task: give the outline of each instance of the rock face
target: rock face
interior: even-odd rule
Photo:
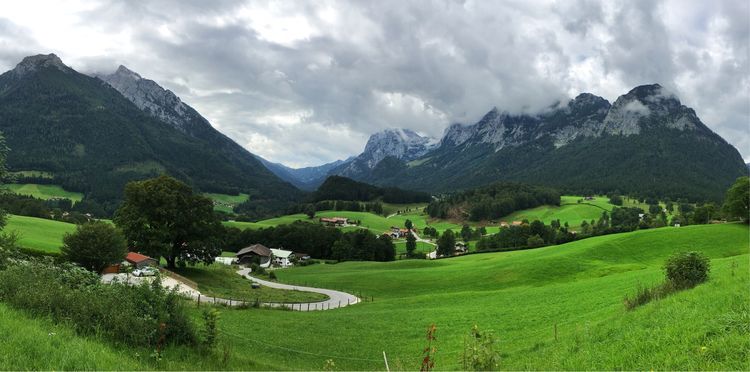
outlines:
[[[66,73],[74,72],[73,70],[64,64],[60,58],[54,54],[43,55],[39,55],[29,56],[24,58],[12,71],[17,77],[21,77],[25,75],[39,70],[40,68],[53,67]]]
[[[121,65],[114,73],[107,75],[95,75],[113,87],[140,109],[172,125],[180,131],[193,135],[205,131],[206,126],[210,127],[210,123],[195,110],[181,101],[174,93],[162,87],[152,80],[142,78],[139,74],[130,70],[126,67]]]
[[[396,185],[417,190],[447,192],[460,188],[474,187],[500,180],[521,181],[583,191],[614,191],[683,197],[718,199],[731,181],[740,175],[745,166],[737,150],[703,124],[693,110],[683,105],[676,96],[657,84],[636,87],[610,104],[606,99],[585,92],[566,103],[559,103],[538,114],[512,114],[494,108],[475,124],[469,125],[457,123],[448,127],[438,145],[407,164],[386,157],[368,156],[368,149],[359,157],[362,161],[350,164],[348,176],[379,185]]]
[[[382,161],[387,158],[392,158],[407,162],[422,157],[437,146],[437,141],[429,137],[424,137],[411,130],[405,129],[387,129],[371,136],[367,142],[364,151],[359,155],[353,159],[333,169],[330,173],[350,177],[360,177],[365,175],[372,170]]]

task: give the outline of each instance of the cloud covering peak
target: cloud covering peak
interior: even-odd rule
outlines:
[[[581,92],[591,92],[612,101],[634,86],[658,82],[695,110],[702,121],[736,146],[750,161],[750,68],[747,49],[750,44],[749,7],[746,1],[705,2],[701,1],[518,1],[498,2],[476,1],[377,2],[177,1],[134,2],[126,1],[85,1],[41,6],[32,1],[6,1],[0,7],[0,68],[10,69],[25,55],[54,52],[77,71],[111,73],[121,64],[173,91],[241,145],[270,160],[296,166],[314,165],[360,153],[370,134],[392,127],[407,128],[437,138],[452,123],[474,123],[493,106],[510,113],[537,112]]]

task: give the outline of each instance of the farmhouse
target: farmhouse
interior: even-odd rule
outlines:
[[[500,223],[500,227],[509,227],[509,226],[508,222],[504,221],[501,221]]]
[[[512,224],[512,226],[520,226],[524,223],[521,221],[513,221]]]
[[[291,261],[294,259],[294,252],[286,250],[281,249],[277,249],[271,248],[271,250],[273,257],[272,261],[275,266],[277,265],[285,268],[293,265]]]
[[[158,266],[158,261],[150,257],[139,253],[134,252],[130,252],[125,256],[125,261],[136,268],[140,268],[148,266]]]
[[[328,217],[323,217],[319,219],[319,222],[323,223],[330,226],[343,226],[347,224],[348,223],[348,219],[347,218],[339,217],[334,217],[326,218]]]
[[[458,254],[463,254],[467,252],[468,250],[468,248],[466,244],[462,242],[457,242],[455,245],[455,253]]]
[[[270,248],[266,247],[261,244],[255,244],[248,247],[242,249],[235,254],[240,264],[248,264],[256,262],[262,267],[266,268],[270,266],[273,254]]]

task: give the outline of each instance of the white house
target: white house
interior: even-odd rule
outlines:
[[[280,249],[270,248],[273,255],[273,264],[278,265],[285,268],[293,265],[291,261],[295,254],[291,251]]]

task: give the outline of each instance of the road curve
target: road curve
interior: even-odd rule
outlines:
[[[317,302],[286,304],[282,305],[289,307],[293,310],[300,311],[329,310],[355,304],[361,301],[359,298],[351,294],[344,292],[334,290],[310,287],[291,285],[268,281],[256,278],[250,275],[250,268],[244,268],[236,272],[240,275],[252,281],[268,287],[286,290],[294,290],[306,292],[312,292],[327,295],[330,299]],[[280,306],[283,304],[265,303],[262,305],[271,306]]]

